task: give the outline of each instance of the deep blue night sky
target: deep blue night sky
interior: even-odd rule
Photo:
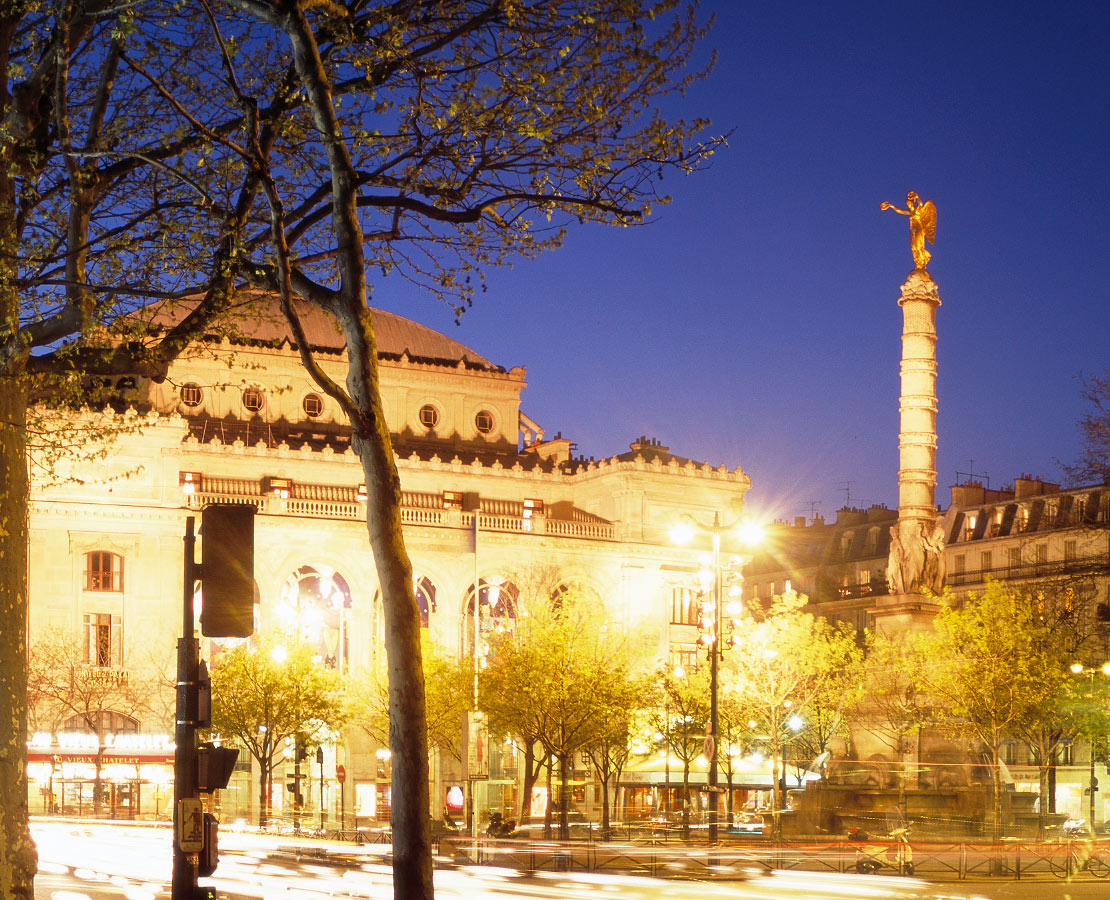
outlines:
[[[642,229],[581,228],[557,252],[489,274],[489,289],[455,328],[450,312],[430,301],[376,291],[372,302],[440,329],[503,366],[526,365],[529,375],[522,408],[548,430],[576,439],[581,454],[601,457],[621,452],[640,434],[657,437],[679,455],[744,468],[753,480],[749,506],[772,518],[832,513],[845,503],[897,505],[897,408],[901,318],[899,286],[912,267],[905,217],[878,210],[883,199],[903,206],[908,188],[937,203],[939,223],[930,272],[940,287],[938,502],[946,505],[957,472],[986,474],[995,488],[1024,473],[1059,479],[1058,461],[1077,455],[1076,421],[1084,409],[1077,375],[1110,368],[1110,152],[1110,5],[1086,2],[1032,6],[1009,3],[718,3],[706,4],[718,17],[707,44],[720,52],[717,67],[678,107],[684,116],[708,115],[715,131],[736,131],[709,171],[667,185],[675,200]]]

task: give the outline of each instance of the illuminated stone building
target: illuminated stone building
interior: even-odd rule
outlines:
[[[1014,582],[1035,591],[1050,592],[1065,606],[1072,604],[1076,633],[1107,660],[1110,652],[1110,484],[1067,488],[1025,474],[998,490],[972,479],[951,487],[951,504],[938,518],[945,532],[946,588],[958,599],[982,590],[987,580]],[[874,616],[889,592],[886,571],[893,511],[875,505],[868,510],[841,509],[831,525],[820,519],[778,523],[768,529],[767,541],[745,569],[745,595],[749,602],[791,589],[807,595],[814,611],[834,621],[846,622],[862,636],[863,630],[887,626]],[[1063,747],[1056,772],[1056,810],[1087,819],[1089,795],[1083,795],[1090,775],[1087,747]],[[1017,789],[1035,791],[1039,776],[1027,749],[1016,741],[1005,746],[1005,759]],[[1096,817],[1101,823],[1110,813],[1100,792],[1096,794]]]
[[[79,722],[36,720],[31,741],[31,811],[90,812],[95,758],[100,752],[109,813],[123,817],[165,814],[171,789],[172,679],[176,641],[182,629],[182,542],[186,519],[209,501],[247,502],[256,506],[257,633],[312,643],[322,661],[355,679],[382,654],[380,599],[366,531],[362,475],[342,412],[306,376],[284,326],[265,303],[249,318],[249,336],[194,347],[160,384],[123,382],[119,387],[130,408],[116,419],[143,428],[120,436],[102,461],[72,464],[60,483],[33,491],[30,526],[31,641],[59,632],[77,640],[84,666],[119,684],[149,687],[133,709],[104,709],[98,740]],[[471,653],[473,585],[503,618],[515,615],[513,579],[533,566],[556,570],[564,582],[596,595],[616,623],[648,626],[654,642],[645,652],[660,660],[691,651],[698,636],[694,618],[675,617],[673,600],[690,586],[697,551],[671,546],[667,531],[684,512],[704,520],[738,516],[750,481],[743,472],[686,460],[646,437],[632,443],[630,450],[599,460],[577,457],[571,438],[549,434],[520,409],[525,369],[500,367],[445,335],[388,312],[375,311],[383,398],[403,487],[403,523],[424,624],[439,646]],[[377,748],[354,728],[325,752],[323,784],[329,817],[384,816],[388,810],[388,768]],[[329,375],[342,383],[347,370],[343,343],[333,322],[305,307],[306,336]],[[479,800],[519,814],[514,758],[497,753]],[[253,816],[257,779],[244,757],[222,802],[225,816]],[[467,776],[445,761],[433,761],[433,803],[441,809],[447,789]],[[279,773],[273,796],[275,814],[282,812],[284,780]],[[318,766],[312,765],[308,797],[316,802]],[[201,655],[210,656],[219,646],[206,638]]]

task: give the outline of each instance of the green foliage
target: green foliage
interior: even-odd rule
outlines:
[[[468,660],[464,660],[435,646],[425,631],[422,637],[422,661],[425,684],[425,698],[429,745],[461,762],[461,741],[463,714],[473,706],[473,670]],[[388,682],[384,671],[370,673],[350,688],[350,720],[381,746],[389,747],[389,711]]]
[[[753,733],[764,740],[777,776],[784,741],[799,755],[811,758],[826,750],[832,737],[847,735],[847,719],[860,698],[862,653],[851,633],[834,627],[824,619],[804,611],[806,598],[793,593],[774,598],[767,611],[757,610],[741,619],[735,631],[736,651],[725,654],[725,666],[721,676],[721,689],[730,718],[735,722],[748,716]],[[795,715],[800,719],[800,728],[793,727]],[[781,798],[776,798],[777,808],[781,808]]]
[[[612,626],[603,604],[590,597],[569,589],[553,600],[529,602],[519,615],[514,630],[492,638],[489,655],[479,673],[479,709],[487,716],[491,733],[512,734],[524,744],[540,744],[547,755],[563,763],[580,750],[588,750],[610,770],[627,756],[627,735],[644,682],[634,640]]]
[[[232,738],[259,762],[262,785],[267,783],[288,739],[303,734],[307,745],[318,744],[345,724],[349,714],[340,677],[314,662],[310,647],[300,646],[288,649],[262,641],[256,646],[245,642],[221,654],[212,667],[212,733],[226,739]]]

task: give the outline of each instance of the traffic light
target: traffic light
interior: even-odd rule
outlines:
[[[212,875],[218,866],[218,822],[214,815],[205,812],[204,817],[204,844],[198,858],[198,876],[207,877]]]
[[[308,754],[307,752],[306,739],[305,734],[297,733],[295,740],[295,754],[294,758],[296,763],[300,763],[306,759]]]
[[[201,615],[201,634],[210,637],[249,637],[254,631],[254,524],[255,506],[247,504],[210,504],[202,510],[201,536],[202,540],[201,576],[203,604]]]
[[[198,791],[209,793],[226,788],[232,773],[239,753],[238,749],[217,746],[209,741],[199,745],[197,749]]]
[[[299,781],[293,780],[288,782],[286,786],[288,791],[293,795],[292,799],[294,810],[299,810],[303,808],[304,802],[303,795],[299,789]]]

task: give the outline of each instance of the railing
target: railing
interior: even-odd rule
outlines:
[[[199,510],[209,503],[227,502],[251,504],[263,515],[284,515],[352,521],[365,519],[365,500],[359,500],[356,489],[322,485],[302,485],[294,483],[291,498],[262,493],[260,483],[256,481],[204,477],[202,488],[185,495],[185,507],[191,510]],[[612,523],[552,519],[540,514],[527,519],[522,516],[523,504],[505,500],[494,503],[484,500],[480,517],[480,530],[498,532],[546,534],[564,538],[611,541],[616,538]],[[406,526],[472,528],[474,513],[443,508],[442,495],[418,492],[402,492],[401,523]],[[499,510],[515,506],[516,513],[490,513],[486,505]]]
[[[962,571],[949,571],[947,575],[947,583],[952,586],[982,583],[987,575],[1009,580],[1033,580],[1089,572],[1104,571],[1110,567],[1110,556],[1104,553],[1069,559],[1017,565],[1001,565],[977,569],[966,569]]]

